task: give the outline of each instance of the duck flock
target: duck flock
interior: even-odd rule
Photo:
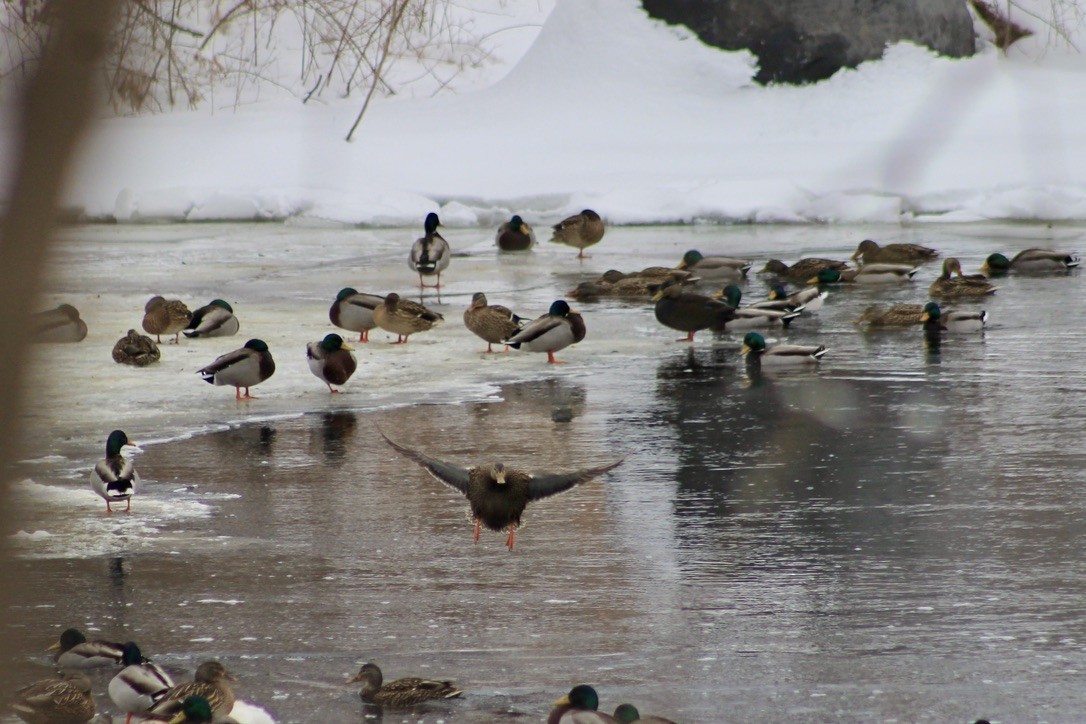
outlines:
[[[755,261],[688,251],[675,266],[609,272],[580,282],[567,296],[578,301],[613,298],[645,302],[662,327],[686,334],[677,341],[692,344],[698,332],[744,334],[740,353],[749,365],[817,366],[830,351],[823,345],[770,344],[760,331],[786,327],[808,315],[834,312],[828,290],[841,285],[889,286],[911,284],[921,265],[938,260],[940,251],[916,244],[880,244],[864,239],[848,261],[807,257],[790,264],[770,258],[759,273],[768,276],[768,298],[743,305],[741,287]],[[59,677],[38,681],[18,691],[10,709],[24,721],[51,724],[89,721],[97,714],[86,669],[101,666],[121,667],[108,683],[108,697],[130,721],[211,722],[251,721],[246,710],[238,709],[231,685],[234,678],[218,661],[201,662],[189,683],[178,684],[132,642],[88,641],[80,631],[69,628],[54,647]],[[928,286],[926,298],[914,304],[870,305],[854,321],[864,329],[915,328],[929,335],[984,329],[988,314],[977,308],[944,309],[943,304],[981,300],[997,291],[993,278],[1009,274],[1050,274],[1065,272],[1079,265],[1076,253],[1049,249],[1027,249],[1010,258],[998,253],[989,256],[977,274],[965,274],[957,258],[943,257],[941,274]],[[466,469],[402,445],[381,434],[390,447],[466,497],[475,523],[474,540],[478,542],[480,526],[508,532],[507,545],[511,551],[524,509],[532,501],[568,490],[616,468],[622,461],[565,473],[530,473],[493,462]],[[547,313],[531,320],[519,316],[507,306],[490,303],[484,291],[478,291],[462,314],[465,328],[487,343],[486,354],[495,352],[494,345],[547,355],[548,364],[561,364],[554,354],[589,337],[584,317],[564,299],[554,300]],[[134,328],[116,342],[111,355],[117,363],[143,367],[160,360],[163,335],[173,345],[185,338],[234,337],[241,326],[230,304],[218,298],[192,312],[183,302],[155,295],[144,305],[141,335]],[[329,321],[364,345],[375,328],[395,335],[397,345],[444,322],[443,315],[397,293],[377,294],[348,287],[337,291],[329,309]],[[241,347],[213,359],[197,371],[211,385],[234,387],[237,401],[254,399],[250,389],[269,379],[277,369],[270,348],[262,339],[250,339]],[[347,684],[361,683],[360,697],[367,706],[410,707],[429,700],[458,698],[463,692],[451,682],[409,678],[385,682],[377,665],[367,662]],[[122,449],[133,444],[121,429],[107,435],[106,456],[93,467],[90,486],[105,501],[107,514],[122,503],[127,513],[140,489],[140,477]],[[307,367],[335,395],[358,368],[352,345],[335,332],[305,345]],[[420,291],[441,288],[441,275],[449,271],[453,251],[441,235],[438,214],[430,213],[424,221],[424,235],[413,243],[407,263],[418,275]],[[547,722],[669,722],[661,717],[641,717],[633,705],[621,704],[612,716],[599,712],[598,693],[583,683],[554,704]],[[66,304],[35,316],[35,342],[79,342],[87,336],[87,326],[74,306]],[[600,214],[586,209],[554,225],[552,241],[578,248],[578,258],[604,238],[605,226]],[[498,228],[494,241],[500,253],[529,253],[536,243],[533,229],[518,215]]]

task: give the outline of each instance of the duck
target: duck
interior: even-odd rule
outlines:
[[[918,268],[904,264],[878,263],[864,264],[860,269],[850,269],[842,270],[827,268],[822,270],[815,276],[808,280],[808,284],[836,284],[843,283],[872,284],[886,284],[899,283],[910,280],[918,272]]]
[[[799,317],[802,309],[796,308],[786,310],[752,307],[740,308],[742,293],[741,289],[735,284],[729,284],[721,291],[714,294],[712,298],[721,298],[734,309],[734,316],[720,325],[715,325],[711,328],[715,331],[733,331],[760,327],[781,326],[788,326],[794,318]]]
[[[509,221],[502,224],[498,229],[495,236],[495,243],[501,251],[526,251],[535,245],[536,241],[533,229],[518,215],[513,215]]]
[[[689,283],[697,280],[693,272],[689,270],[670,267],[656,266],[650,266],[638,271],[626,273],[613,269],[608,270],[595,279],[596,283],[614,283],[626,279],[646,278],[662,283],[666,281],[675,281]]]
[[[961,271],[961,266],[958,259],[950,257],[944,260],[942,274],[929,286],[929,293],[931,297],[940,298],[957,298],[987,296],[996,292],[998,288],[989,283],[987,279],[981,276],[962,276]],[[955,272],[959,276],[952,276]]]
[[[548,353],[548,364],[563,364],[555,358],[554,353],[583,340],[586,335],[586,326],[580,313],[570,308],[569,304],[563,300],[556,300],[550,306],[548,312],[525,325],[516,333],[503,341],[514,349],[524,349],[528,351]]]
[[[767,347],[765,339],[758,332],[748,332],[744,338],[740,356],[747,356],[748,362],[755,360],[760,361],[762,365],[798,365],[818,363],[828,350],[824,345],[814,346],[807,346],[784,344],[779,344]]]
[[[368,342],[368,332],[377,327],[373,314],[375,309],[384,302],[384,296],[358,292],[355,288],[346,287],[340,290],[329,311],[329,319],[334,326],[351,331],[361,333],[357,342],[362,343]]]
[[[147,712],[152,718],[167,719],[177,716],[182,710],[184,701],[189,697],[196,696],[205,698],[215,715],[228,715],[235,704],[235,695],[230,683],[237,680],[219,661],[209,660],[201,663],[196,669],[193,681],[171,687]]]
[[[69,304],[61,304],[54,309],[33,314],[30,321],[31,333],[31,341],[38,343],[75,343],[84,340],[89,332],[86,324],[81,318],[77,308]]]
[[[1080,266],[1080,259],[1076,254],[1060,251],[1045,249],[1032,248],[1021,251],[1009,260],[1005,255],[998,253],[991,254],[986,259],[981,268],[981,272],[989,276],[1001,276],[1013,271],[1028,273],[1038,273],[1064,271]]]
[[[17,690],[10,705],[16,716],[30,724],[80,724],[91,720],[97,712],[91,690],[91,681],[85,674],[76,672],[66,672],[55,678],[36,681]]]
[[[310,371],[327,385],[332,394],[340,393],[332,385],[344,386],[357,369],[357,362],[353,352],[353,348],[346,344],[341,336],[334,333],[329,333],[321,340],[308,343],[306,347],[306,354]]]
[[[567,217],[552,227],[553,235],[550,241],[554,243],[560,243],[579,249],[578,259],[585,259],[584,250],[600,241],[605,234],[605,225],[598,213],[590,209],[584,209],[580,213]]]
[[[656,716],[641,716],[638,709],[634,705],[627,703],[619,705],[614,711],[613,717],[618,724],[677,724],[672,720]]]
[[[194,695],[185,698],[181,703],[176,715],[169,720],[169,724],[241,724],[238,720],[230,716],[219,713],[215,713],[210,702],[204,696]]]
[[[683,270],[688,270],[701,279],[720,283],[729,282],[738,282],[745,278],[747,271],[752,267],[752,262],[742,259],[720,256],[705,256],[699,251],[694,249],[686,251],[676,269]]]
[[[829,294],[816,286],[812,286],[801,289],[790,295],[782,284],[775,284],[771,288],[767,301],[756,302],[748,306],[755,308],[770,308],[784,310],[800,310],[809,314],[820,310]]]
[[[488,300],[483,292],[475,292],[472,298],[471,304],[463,315],[464,324],[473,333],[488,343],[487,353],[493,353],[492,345],[501,343],[518,332],[525,320],[515,314],[509,308],[499,305],[488,305]],[[508,352],[510,346],[506,345],[505,351]]]
[[[866,325],[870,328],[895,327],[908,327],[921,324],[921,316],[923,312],[923,306],[918,304],[897,304],[889,306],[871,305],[864,309],[860,317],[853,322],[858,325]]]
[[[675,341],[693,343],[695,332],[714,327],[721,327],[736,316],[736,309],[723,301],[692,292],[683,291],[681,284],[670,283],[664,286],[653,297],[655,318],[664,326],[689,333],[686,337]]]
[[[409,267],[418,273],[420,289],[430,286],[436,289],[441,289],[441,272],[449,266],[451,255],[451,250],[445,239],[436,230],[442,225],[437,214],[432,212],[426,216],[424,223],[424,236],[416,240],[412,246],[409,256],[408,263]],[[436,285],[425,285],[423,277],[436,275]]]
[[[577,287],[566,295],[578,299],[590,299],[606,296],[630,298],[651,298],[668,279],[664,277],[638,276],[625,276],[612,282],[600,281],[586,281],[579,283]]]
[[[210,303],[195,310],[190,321],[183,331],[184,335],[189,338],[199,338],[233,336],[240,330],[240,322],[234,315],[232,306],[223,299],[213,299]]]
[[[145,658],[135,642],[126,642],[124,646],[124,653],[122,662],[126,667],[111,679],[108,685],[108,696],[126,715],[125,724],[131,724],[133,714],[141,714],[147,711],[175,685],[171,677],[156,664]]]
[[[376,664],[368,662],[362,665],[357,675],[346,681],[346,685],[361,682],[360,698],[364,703],[393,707],[408,707],[427,701],[460,697],[463,692],[450,681],[425,679],[417,677],[406,677],[384,683],[382,671]]]
[[[547,724],[612,724],[616,722],[614,718],[604,713],[598,712],[599,700],[598,693],[591,685],[582,684],[573,687],[568,694],[555,702],[547,720]]]
[[[91,482],[93,490],[106,501],[107,513],[112,513],[111,503],[126,501],[125,512],[130,512],[132,498],[137,492],[140,485],[140,479],[132,461],[124,458],[120,452],[124,446],[136,446],[122,430],[113,430],[108,437],[106,444],[106,457],[96,464],[91,475]]]
[[[850,268],[847,262],[821,258],[803,258],[792,265],[788,265],[778,259],[769,259],[762,271],[786,279],[795,283],[803,283],[811,277],[817,275],[822,269],[829,268],[843,270]]]
[[[586,468],[567,473],[529,472],[497,462],[482,463],[469,469],[433,458],[419,451],[409,448],[391,440],[382,431],[381,436],[397,452],[424,468],[430,475],[461,493],[468,499],[474,524],[473,541],[478,544],[482,525],[499,532],[508,529],[506,544],[511,552],[515,543],[515,534],[527,506],[531,502],[567,491],[580,484],[586,483],[623,463],[622,459],[601,466]]]
[[[159,347],[149,336],[140,334],[135,329],[129,329],[127,334],[116,342],[112,350],[112,358],[117,363],[141,367],[155,363],[160,359],[161,353]]]
[[[58,642],[49,647],[48,651],[56,651],[55,662],[61,669],[78,669],[102,666],[114,666],[122,663],[124,652],[123,644],[102,640],[87,640],[86,636],[78,629],[70,628],[62,632]]]
[[[142,323],[143,330],[150,334],[156,335],[156,343],[162,344],[161,334],[174,335],[174,343],[178,345],[180,333],[187,328],[192,318],[192,313],[184,303],[179,300],[168,300],[161,296],[156,295],[149,300],[145,306],[145,313]]]
[[[851,259],[863,264],[876,263],[906,264],[913,265],[934,259],[940,254],[937,250],[922,245],[907,243],[894,243],[882,246],[869,239],[861,241]]]
[[[427,331],[444,321],[444,317],[440,314],[429,309],[423,305],[407,299],[403,299],[396,293],[390,293],[385,296],[383,303],[374,308],[373,318],[379,328],[398,335],[397,341],[391,344],[399,344],[406,343],[410,334]]]
[[[923,308],[919,319],[926,331],[975,331],[982,330],[986,325],[988,315],[985,310],[975,311],[943,311],[936,302],[928,302]]]
[[[236,400],[256,398],[249,393],[249,388],[265,381],[275,373],[275,364],[267,344],[262,340],[253,338],[247,341],[243,347],[218,357],[213,362],[197,371],[207,383],[218,386],[227,385],[236,387]],[[245,388],[245,396],[241,395],[241,388]]]

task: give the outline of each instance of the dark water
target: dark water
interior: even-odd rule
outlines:
[[[160,495],[206,495],[214,501],[207,517],[164,524],[152,542],[112,556],[31,558],[23,561],[26,605],[13,619],[41,630],[44,646],[66,625],[97,628],[102,636],[136,640],[177,673],[215,656],[239,676],[238,696],[267,708],[282,722],[349,722],[363,719],[355,689],[341,684],[365,659],[380,663],[388,677],[419,675],[453,679],[468,691],[464,699],[383,716],[386,721],[439,722],[542,721],[552,701],[578,682],[594,683],[608,711],[623,700],[682,722],[767,721],[1077,721],[1084,705],[1082,645],[1086,640],[1086,477],[1082,275],[1009,278],[985,305],[992,318],[987,331],[928,341],[914,330],[861,334],[851,322],[871,301],[919,301],[937,270],[929,264],[915,285],[889,290],[840,290],[816,317],[799,319],[781,339],[831,347],[820,369],[771,374],[749,372],[737,357],[738,336],[673,345],[645,306],[609,302],[583,305],[590,333],[564,370],[540,368],[536,380],[504,383],[491,398],[383,409],[340,407],[147,448],[137,463]],[[463,465],[497,459],[535,469],[569,469],[625,456],[625,464],[603,479],[529,507],[514,552],[504,549],[504,535],[487,533],[473,546],[465,501],[383,445],[376,430]],[[952,252],[973,270],[989,250],[1056,244],[1073,248],[1078,232],[1064,229],[1056,242],[1033,242],[1045,229],[966,227],[895,232]],[[848,256],[855,232],[782,230],[782,242],[827,255]],[[776,250],[748,230],[698,231],[700,244],[763,259]],[[579,274],[564,267],[549,270],[540,297],[556,293]],[[597,264],[632,268],[657,261],[646,254]],[[45,672],[33,651],[19,651],[31,679]],[[646,249],[659,230],[621,230]],[[122,520],[112,534],[138,536],[138,499],[129,534]],[[746,293],[761,297],[763,283],[752,277]]]

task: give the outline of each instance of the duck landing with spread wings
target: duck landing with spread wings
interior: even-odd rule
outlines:
[[[506,544],[511,551],[514,546],[516,529],[527,506],[530,502],[560,493],[600,476],[621,464],[621,460],[599,467],[589,468],[567,473],[529,472],[507,467],[501,463],[487,463],[469,469],[432,458],[420,452],[394,442],[382,433],[382,438],[399,453],[421,466],[435,478],[461,492],[469,501],[475,523],[473,538],[478,543],[482,524],[494,531],[509,530]]]

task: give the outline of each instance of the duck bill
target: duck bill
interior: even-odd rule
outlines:
[[[187,715],[182,711],[177,714],[174,718],[169,721],[169,724],[184,724],[187,720]]]
[[[661,289],[656,292],[652,296],[650,301],[655,302],[660,300],[664,295],[664,289]]]
[[[815,285],[820,283],[819,277],[817,275],[813,277],[812,277],[806,281],[807,286],[808,285]]]
[[[741,349],[740,352],[740,356],[744,356],[753,350],[750,346],[744,344]]]
[[[356,349],[355,348],[345,343],[342,343],[340,349],[348,351],[353,351]]]
[[[675,268],[679,270],[682,270],[687,269],[688,266],[685,260],[679,263]]]
[[[724,294],[723,290],[721,290],[711,294],[710,296],[715,299],[718,298],[723,298]]]
[[[857,262],[860,260],[861,254],[858,249],[850,258],[851,261]]]
[[[920,322],[927,322],[931,318],[929,313],[925,312],[920,316]]]
[[[62,644],[58,641],[47,648],[46,651],[54,651],[59,650],[62,648]]]
[[[571,703],[568,694],[567,695],[554,702],[553,706],[557,707],[562,706],[569,706]]]
[[[985,261],[980,268],[981,273],[987,274],[991,271],[991,267],[987,261]]]
[[[357,675],[345,681],[345,685],[349,685],[357,682],[362,681],[362,677],[359,675]]]

